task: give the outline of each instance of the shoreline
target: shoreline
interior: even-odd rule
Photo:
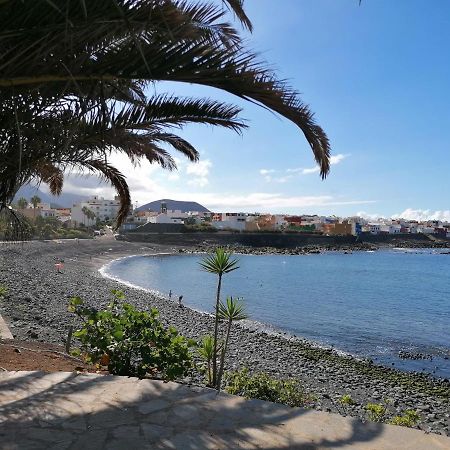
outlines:
[[[125,292],[127,301],[141,308],[156,307],[164,324],[174,325],[180,333],[195,339],[212,331],[213,322],[211,315],[185,307],[180,309],[176,303],[150,292],[126,286],[119,282],[103,277],[99,269],[116,259],[130,256],[159,253],[177,254],[186,251],[185,246],[181,247],[98,239],[88,242],[32,242],[21,246],[11,245],[0,246],[0,281],[9,287],[9,295],[0,304],[1,311],[15,338],[60,343],[66,338],[68,327],[76,322],[67,309],[67,302],[71,296],[78,295],[94,306],[101,307],[108,303],[110,290],[118,287]],[[293,338],[286,333],[272,333],[262,330],[233,326],[227,370],[233,370],[246,366],[255,371],[265,371],[276,377],[294,377],[299,379],[306,389],[317,396],[316,409],[341,413],[366,419],[365,406],[369,402],[378,403],[388,398],[392,400],[389,406],[390,414],[395,415],[407,409],[417,409],[421,417],[420,428],[426,431],[449,434],[450,382],[415,373],[410,373],[372,364],[349,355],[338,354],[334,349],[320,347],[302,338]],[[353,406],[342,406],[338,400],[345,394],[350,394],[357,404]],[[55,274],[54,263],[59,257],[64,259],[64,274]],[[193,382],[202,382],[200,377]]]
[[[297,335],[271,324],[265,323],[250,319],[246,319],[234,323],[234,327],[241,328],[247,331],[261,333],[268,335],[295,342],[326,351],[333,351],[339,356],[350,358],[363,362],[368,362],[369,358],[362,357],[340,349]],[[156,253],[150,253],[139,255],[134,255],[123,256],[112,260],[106,263],[97,270],[105,278],[133,289],[142,291],[159,298],[160,300],[175,303],[161,292],[155,289],[145,288],[132,283],[107,273],[108,267],[114,262],[134,257],[150,257],[163,255],[168,256],[175,256],[181,254],[178,252],[160,252]],[[183,308],[187,308],[195,313],[212,318],[213,314],[192,307],[188,305],[183,305]],[[207,253],[194,250],[182,253],[199,254],[205,254]],[[402,373],[407,371],[398,370]],[[243,253],[235,253],[238,255]],[[409,373],[417,373],[412,371]]]

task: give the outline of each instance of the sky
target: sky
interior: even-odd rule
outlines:
[[[181,95],[209,96],[218,100],[234,102],[244,108],[241,115],[250,127],[240,136],[230,131],[201,126],[188,126],[179,133],[201,151],[200,163],[190,164],[177,155],[178,172],[169,172],[146,163],[135,169],[120,155],[112,159],[127,177],[134,203],[139,205],[162,198],[196,201],[215,211],[265,212],[299,214],[354,215],[415,218],[438,218],[450,220],[450,151],[450,59],[448,52],[450,41],[450,2],[446,0],[362,0],[354,0],[245,0],[247,11],[254,24],[254,34],[247,34],[249,46],[261,53],[278,75],[296,88],[330,138],[332,148],[331,171],[326,180],[321,180],[310,149],[303,135],[292,123],[256,106],[216,90],[189,85],[161,84],[150,87],[154,92],[174,92]],[[68,176],[64,192],[113,196],[113,190],[90,179]]]

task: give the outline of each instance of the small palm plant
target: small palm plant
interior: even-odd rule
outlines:
[[[232,259],[232,253],[225,251],[225,249],[219,247],[212,253],[208,255],[199,262],[201,266],[205,271],[218,275],[218,281],[216,294],[215,315],[214,342],[212,364],[212,385],[217,388],[218,375],[217,366],[218,344],[218,332],[219,314],[220,296],[222,280],[223,275],[231,272],[239,268],[237,259]]]
[[[242,299],[238,298],[233,300],[233,297],[228,297],[225,304],[221,302],[219,306],[219,319],[223,320],[227,322],[227,326],[225,338],[221,353],[221,357],[218,375],[217,380],[217,388],[220,389],[224,368],[225,354],[226,354],[231,328],[233,321],[237,321],[246,319],[247,317]]]
[[[208,387],[213,385],[212,369],[212,365],[214,350],[214,339],[212,335],[208,335],[203,337],[203,338],[197,349],[199,355],[205,362],[206,360],[207,379]],[[219,341],[218,346],[218,351],[221,351],[222,345]]]

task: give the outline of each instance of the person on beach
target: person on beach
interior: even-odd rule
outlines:
[[[61,271],[64,267],[64,260],[60,260],[59,262],[55,263],[55,267],[57,271],[57,273],[62,273]]]
[[[169,298],[170,300],[172,296],[172,292],[170,289],[169,294]]]
[[[183,295],[180,295],[178,299],[178,305],[179,307],[183,307],[182,301],[183,297]]]

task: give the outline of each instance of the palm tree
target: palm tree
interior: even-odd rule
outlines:
[[[32,180],[47,182],[53,194],[61,191],[64,171],[79,168],[98,173],[112,183],[118,192],[122,204],[117,221],[123,220],[129,207],[130,197],[125,177],[107,162],[112,151],[125,152],[135,163],[144,158],[168,168],[174,168],[173,160],[161,144],[168,144],[194,161],[199,157],[192,146],[166,128],[196,122],[224,126],[240,131],[244,124],[237,118],[238,108],[206,99],[181,99],[168,96],[148,97],[148,84],[167,81],[198,84],[216,88],[262,106],[285,117],[299,127],[305,136],[320,167],[321,176],[325,177],[329,170],[329,142],[323,130],[315,123],[312,113],[291,87],[277,79],[275,75],[255,53],[247,49],[240,32],[227,21],[227,9],[233,12],[243,26],[251,31],[252,25],[245,13],[243,0],[222,0],[228,8],[222,8],[213,1],[203,3],[186,0],[107,0],[92,2],[76,0],[37,0],[30,2],[3,0],[0,4],[0,44],[2,51],[2,69],[0,77],[0,156],[0,210],[10,202],[21,185]]]
[[[83,206],[81,210],[81,211],[83,214],[83,225],[86,226],[86,218],[90,218],[88,217],[89,213],[90,210],[85,206]]]
[[[33,207],[33,217],[35,218],[36,213],[36,209],[39,203],[41,203],[41,198],[39,196],[35,195],[32,197],[31,197],[30,201]]]
[[[224,370],[225,355],[227,350],[229,338],[231,330],[232,323],[235,321],[243,320],[247,318],[244,306],[241,299],[233,299],[233,297],[227,297],[226,303],[220,302],[219,309],[219,319],[227,321],[226,337],[221,351],[221,357],[218,375],[217,380],[217,389],[220,390],[222,378]]]
[[[198,347],[198,351],[199,355],[202,359],[206,361],[207,367],[206,365],[207,375],[207,382],[209,386],[213,386],[212,368],[211,364],[212,364],[214,352],[214,338],[210,335],[206,335],[202,340]]]
[[[19,209],[25,209],[27,207],[28,203],[28,201],[23,197],[22,197],[17,201],[17,205]]]
[[[219,314],[220,296],[222,280],[223,275],[231,272],[239,268],[237,259],[231,259],[232,254],[219,247],[212,253],[208,255],[199,263],[204,270],[210,273],[216,274],[218,277],[218,281],[216,293],[215,312],[214,341],[214,345],[212,365],[212,376],[213,386],[217,387],[218,376],[217,369],[218,343],[218,332]]]
[[[87,216],[90,221],[94,221],[96,217],[96,216],[95,212],[89,209],[87,211]]]
[[[38,204],[42,203],[41,202],[41,198],[39,196],[35,195],[32,197],[31,197],[30,201],[33,206],[33,208],[37,208]]]

